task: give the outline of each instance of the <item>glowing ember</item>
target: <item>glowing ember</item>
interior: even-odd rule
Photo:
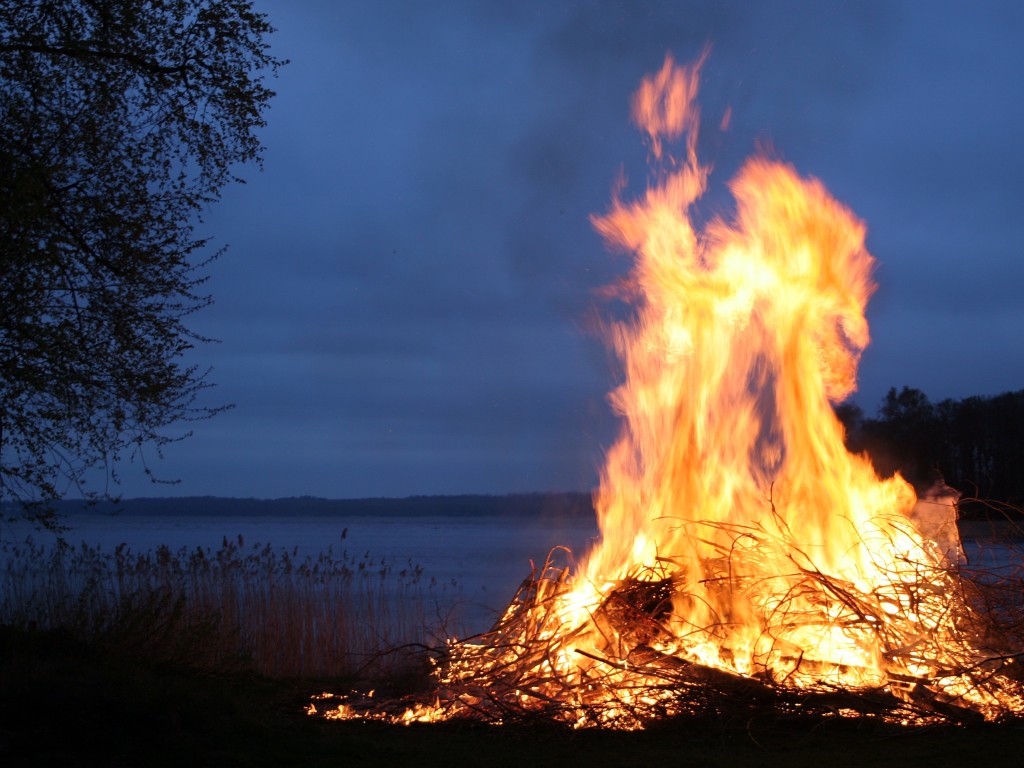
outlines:
[[[848,454],[832,405],[852,393],[860,354],[870,339],[863,309],[874,288],[864,226],[816,180],[802,178],[789,166],[760,156],[749,160],[730,185],[737,207],[732,221],[715,220],[698,233],[688,212],[705,190],[707,171],[696,158],[698,76],[701,63],[679,68],[669,58],[659,72],[642,82],[632,112],[660,165],[653,184],[638,202],[618,201],[593,223],[610,245],[634,255],[634,267],[618,294],[634,308],[630,321],[612,327],[611,342],[627,374],[611,400],[623,418],[622,436],[610,451],[596,500],[602,540],[574,573],[550,567],[530,578],[492,631],[474,642],[452,643],[429,701],[377,703],[370,697],[327,703],[330,717],[377,717],[403,723],[469,716],[497,722],[538,715],[580,726],[639,727],[654,717],[719,710],[728,702],[771,702],[777,708],[882,713],[897,719],[998,719],[1023,708],[1016,684],[1001,672],[1010,654],[984,645],[955,567],[955,543],[924,538],[913,490],[900,476],[879,480],[866,457]],[[672,158],[664,147],[683,138],[684,157]],[[937,508],[950,517],[954,509],[948,500]]]

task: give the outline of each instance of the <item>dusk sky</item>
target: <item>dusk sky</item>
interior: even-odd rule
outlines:
[[[241,169],[248,184],[229,188],[199,230],[230,250],[209,269],[213,305],[194,318],[193,328],[220,341],[197,349],[193,362],[213,368],[206,405],[235,404],[150,463],[157,475],[180,483],[151,486],[133,466],[121,469],[123,496],[189,495],[350,497],[591,489],[618,428],[605,399],[617,376],[603,342],[590,330],[603,306],[595,291],[628,267],[626,256],[607,252],[589,217],[607,210],[616,179],[626,178],[626,199],[644,190],[646,149],[629,116],[629,98],[643,76],[659,68],[667,52],[686,64],[711,45],[701,82],[701,160],[714,166],[705,211],[729,213],[725,184],[760,143],[824,185],[866,223],[879,287],[868,310],[872,342],[862,360],[856,403],[872,416],[889,386],[916,386],[934,401],[1024,389],[1024,3],[1010,2],[706,2],[443,0],[256,0],[278,30],[272,39],[275,54],[292,60],[273,85],[278,94],[267,117],[265,170]],[[726,108],[732,111],[728,131],[718,129]]]

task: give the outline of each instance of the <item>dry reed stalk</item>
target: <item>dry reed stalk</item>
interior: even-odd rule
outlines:
[[[397,570],[384,561],[325,552],[314,558],[258,546],[245,549],[242,539],[223,542],[221,548],[172,551],[165,547],[138,554],[121,545],[111,553],[87,546],[73,548],[62,542],[46,548],[29,540],[19,545],[6,545],[0,555],[0,622],[43,629],[65,628],[92,639],[118,642],[126,650],[162,654],[169,660],[217,670],[246,663],[265,675],[298,677],[349,675],[368,668],[377,674],[391,673],[401,665],[401,655],[384,653],[396,644],[433,641],[437,634],[426,604],[443,601],[453,605],[457,597],[455,585],[440,585],[425,578],[417,566]]]

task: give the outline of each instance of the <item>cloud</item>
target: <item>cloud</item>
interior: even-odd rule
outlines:
[[[601,343],[586,332],[600,305],[594,292],[628,267],[628,256],[607,253],[588,218],[605,210],[620,173],[636,195],[647,181],[647,149],[629,119],[629,99],[641,76],[658,67],[667,51],[684,62],[713,46],[702,76],[702,156],[716,170],[702,213],[728,212],[726,182],[761,140],[805,174],[817,176],[867,223],[881,287],[870,309],[874,342],[864,358],[863,404],[869,411],[890,385],[979,392],[1020,382],[1020,271],[1024,104],[1016,95],[1024,62],[1016,36],[1023,14],[1015,3],[929,5],[907,2],[635,2],[631,0],[407,3],[261,0],[279,30],[274,49],[294,62],[283,71],[266,132],[266,169],[211,210],[204,228],[232,248],[210,271],[215,305],[195,318],[198,329],[224,341],[195,352],[200,365],[213,364],[218,397],[238,403],[236,410],[198,426],[195,438],[171,449],[168,468],[183,478],[175,493],[369,495],[588,487],[616,426],[603,397],[615,375]],[[716,129],[727,107],[733,112],[729,130]]]

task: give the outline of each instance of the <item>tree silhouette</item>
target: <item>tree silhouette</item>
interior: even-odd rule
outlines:
[[[271,55],[266,40],[273,27],[244,0],[178,0],[146,4],[131,0],[16,0],[0,4],[0,459],[0,497],[26,504],[57,498],[74,488],[88,494],[109,494],[89,488],[93,470],[104,469],[109,480],[117,460],[177,438],[166,429],[183,420],[209,417],[219,409],[200,406],[195,398],[208,384],[205,371],[183,364],[183,354],[201,339],[186,326],[187,317],[210,301],[202,292],[205,240],[194,232],[204,209],[217,199],[239,164],[259,162],[262,147],[256,133],[273,92],[264,83],[284,62]]]
[[[983,499],[1019,508],[1024,502],[1024,406],[1024,390],[987,397],[975,396],[957,400],[947,399],[933,405],[921,390],[905,387],[890,389],[879,407],[877,418],[861,420],[856,431],[847,428],[847,440],[851,451],[867,451],[880,474],[887,475],[897,470],[923,494],[939,479],[972,499]],[[985,505],[961,503],[961,514],[982,514]],[[844,423],[851,418],[837,411]]]

